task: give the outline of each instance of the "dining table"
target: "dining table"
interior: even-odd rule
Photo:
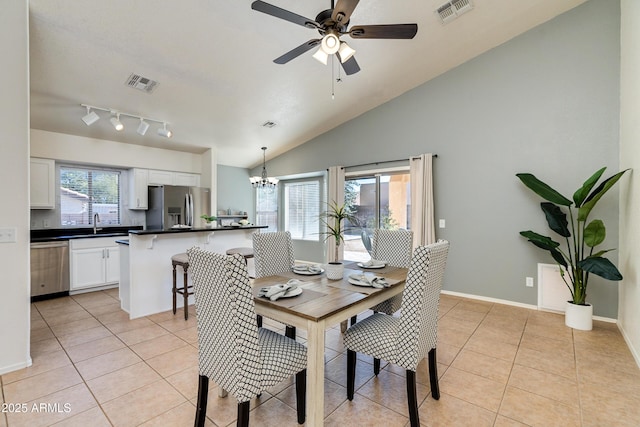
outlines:
[[[254,279],[253,289],[256,313],[263,316],[307,331],[306,426],[323,426],[324,414],[325,330],[341,323],[379,303],[399,294],[403,291],[408,269],[389,266],[369,270],[364,263],[345,261],[343,278],[338,280],[329,280],[323,272],[316,271],[300,274],[293,271]],[[290,298],[279,298],[274,301],[259,295],[261,288],[286,283],[292,279],[297,279],[302,292]],[[366,286],[361,282],[348,279],[352,275],[362,275],[382,277],[389,286],[383,288]]]

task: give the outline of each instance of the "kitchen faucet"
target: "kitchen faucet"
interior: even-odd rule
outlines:
[[[97,228],[97,224],[100,223],[100,218],[98,213],[96,212],[93,217],[93,233],[97,235],[97,231],[103,229],[101,228]]]

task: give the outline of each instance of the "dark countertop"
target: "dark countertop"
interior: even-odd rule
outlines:
[[[83,238],[108,237],[127,236],[130,231],[142,230],[143,226],[115,226],[113,227],[101,227],[97,234],[93,234],[93,227],[74,228],[46,229],[31,230],[30,234],[31,242],[42,242],[62,240],[67,240]]]
[[[123,245],[129,246],[129,240],[127,239],[123,239],[121,240],[116,240],[115,243]]]
[[[230,226],[209,228],[201,228],[179,229],[172,229],[164,230],[160,229],[156,230],[133,230],[129,232],[132,234],[139,235],[162,234],[186,233],[193,232],[211,232],[226,231],[235,230],[256,229],[260,229],[269,227],[267,226],[263,226],[250,225],[246,226],[240,226],[234,227]]]

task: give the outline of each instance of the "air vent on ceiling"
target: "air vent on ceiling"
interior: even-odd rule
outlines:
[[[445,24],[455,19],[462,14],[472,9],[473,7],[471,0],[452,0],[438,7],[436,11],[440,18],[442,23]]]
[[[147,93],[150,93],[158,86],[158,82],[136,74],[132,73],[128,78],[125,84],[130,87],[136,89],[140,90]]]
[[[276,123],[273,121],[267,121],[263,123],[262,126],[268,128],[272,128],[276,126]]]

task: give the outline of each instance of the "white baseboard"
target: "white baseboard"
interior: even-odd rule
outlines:
[[[7,373],[26,368],[32,365],[32,359],[29,357],[26,361],[11,365],[2,367],[0,367],[0,375],[3,375]]]
[[[631,353],[639,368],[640,368],[640,355],[633,345],[633,344],[631,340],[621,324],[619,322],[618,324],[618,328],[620,331]]]

